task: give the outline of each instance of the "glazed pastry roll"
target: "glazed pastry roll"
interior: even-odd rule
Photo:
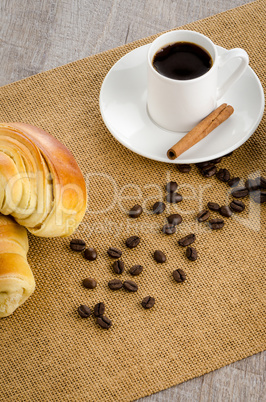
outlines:
[[[27,261],[28,241],[26,229],[17,224],[11,217],[0,215],[0,318],[8,316],[14,312],[34,291],[35,287],[35,281],[30,267]]]
[[[67,236],[73,233],[81,221],[85,213],[87,201],[86,185],[82,174],[73,156],[66,147],[55,138],[43,130],[24,123],[0,123],[0,213],[7,215],[11,214],[20,225],[24,226],[35,235],[44,237]]]

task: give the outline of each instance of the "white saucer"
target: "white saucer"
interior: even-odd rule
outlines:
[[[240,78],[226,93],[223,98],[219,100],[219,104],[227,103],[233,106],[235,110],[232,116],[217,128],[204,139],[173,161],[169,160],[166,155],[167,150],[179,140],[185,134],[165,130],[161,128],[152,121],[147,113],[146,102],[147,90],[146,92],[147,73],[146,58],[149,44],[135,49],[124,56],[113,66],[103,81],[100,94],[100,108],[103,120],[112,135],[122,144],[129,149],[143,156],[151,159],[169,163],[193,163],[210,160],[228,153],[242,145],[254,132],[258,126],[263,115],[264,105],[264,96],[261,84],[253,70],[249,67]],[[230,71],[236,67],[227,64],[220,79],[223,80]],[[218,54],[224,54],[227,50],[217,46]]]

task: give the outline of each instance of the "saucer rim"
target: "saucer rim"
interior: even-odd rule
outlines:
[[[254,133],[259,125],[263,117],[265,104],[264,93],[262,85],[257,75],[252,68],[248,65],[246,70],[240,79],[247,73],[247,69],[253,75],[253,79],[257,82],[260,94],[260,110],[253,124],[247,132],[245,136],[241,138],[238,142],[233,145],[225,150],[218,152],[208,157],[201,157],[193,158],[193,160],[190,158],[180,160],[179,158],[172,160],[168,159],[166,154],[164,158],[162,157],[156,157],[152,155],[148,155],[140,150],[135,148],[134,146],[131,146],[118,135],[114,131],[105,117],[102,96],[106,82],[109,76],[113,71],[117,65],[119,63],[130,54],[137,51],[141,48],[149,48],[152,43],[150,43],[138,47],[130,51],[123,56],[113,65],[104,78],[101,86],[99,98],[99,105],[101,114],[103,121],[111,135],[121,144],[131,151],[139,155],[148,159],[165,163],[180,164],[191,164],[198,163],[214,159],[220,157],[224,156],[229,153],[235,150],[245,143]],[[162,132],[173,133],[173,132],[157,126]],[[220,49],[223,51],[229,51],[221,46],[215,45],[218,50]],[[181,134],[185,135],[187,133],[176,132],[176,134]]]

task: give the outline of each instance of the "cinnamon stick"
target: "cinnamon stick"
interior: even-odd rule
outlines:
[[[172,160],[176,159],[180,155],[193,146],[208,135],[212,131],[222,123],[229,118],[234,111],[233,107],[224,103],[212,112],[198,124],[190,131],[180,140],[167,151],[167,157]]]

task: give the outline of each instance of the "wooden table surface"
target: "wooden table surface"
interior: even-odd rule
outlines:
[[[169,29],[248,3],[246,0],[101,0],[0,0],[0,56],[0,86],[4,85],[29,76],[108,49]],[[198,402],[217,401],[256,402],[266,401],[266,387],[265,374],[266,352],[242,360],[203,376],[142,399],[137,402],[171,402],[175,401]]]

